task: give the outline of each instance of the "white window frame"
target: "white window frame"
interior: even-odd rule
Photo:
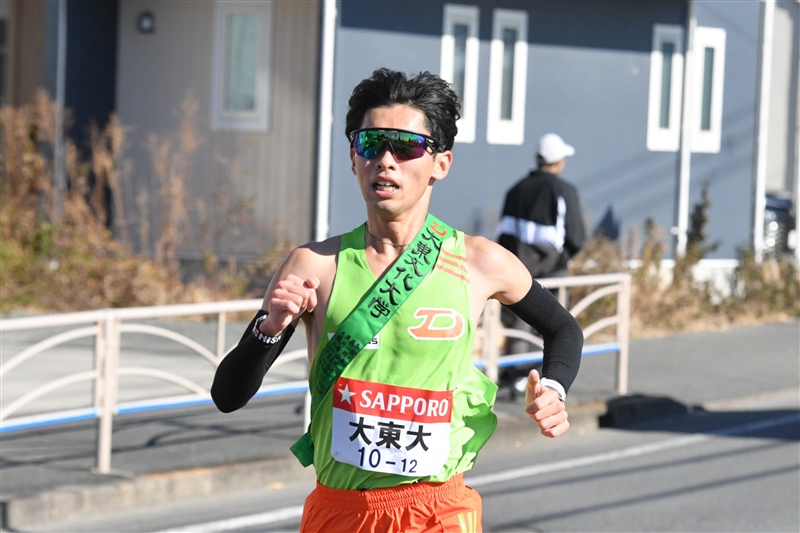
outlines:
[[[654,24],[653,29],[653,38],[650,59],[650,77],[647,132],[647,148],[651,151],[678,151],[680,145],[681,117],[684,65],[684,30],[682,26],[676,25]],[[669,104],[669,128],[660,128],[662,92],[662,79],[664,60],[662,49],[665,43],[671,43],[674,47],[672,58]]]
[[[525,103],[527,84],[528,43],[527,39],[528,17],[527,11],[500,9],[493,9],[493,31],[490,52],[490,70],[487,133],[487,143],[492,144],[520,145],[524,143]],[[503,64],[503,47],[502,32],[508,28],[514,29],[518,32],[514,52],[514,78],[512,92],[512,111],[510,120],[501,119]]]
[[[694,63],[692,105],[691,123],[692,131],[692,151],[702,153],[719,153],[721,148],[721,134],[724,82],[726,31],[720,28],[702,27],[697,27],[694,37]],[[710,130],[701,130],[704,82],[705,56],[705,48],[712,48],[714,52],[714,60],[711,81]]]
[[[215,1],[213,76],[211,95],[211,125],[214,130],[251,132],[265,132],[269,130],[271,100],[271,86],[272,70],[271,66],[273,11],[272,2],[222,1]],[[259,20],[258,31],[256,82],[255,92],[256,103],[254,111],[238,112],[224,110],[225,67],[227,35],[227,17],[235,13],[257,14]]]
[[[454,78],[454,55],[455,51],[454,26],[459,23],[468,26],[468,35],[466,45],[466,56],[464,90],[462,97],[462,115],[457,123],[458,131],[455,142],[474,143],[475,137],[477,106],[478,74],[479,52],[479,7],[454,4],[444,4],[444,12],[441,45],[440,76],[453,84]]]

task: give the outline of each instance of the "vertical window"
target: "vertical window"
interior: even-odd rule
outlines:
[[[671,104],[670,100],[673,95],[671,90],[672,76],[672,66],[675,47],[674,43],[663,43],[661,48],[662,54],[661,85],[660,110],[659,129],[668,129],[670,125],[670,114]]]
[[[527,25],[528,21],[527,12],[514,10],[494,9],[493,31],[490,54],[490,70],[487,136],[487,141],[491,144],[510,144],[521,145],[524,141],[525,109],[525,97],[527,82]]]
[[[711,127],[711,107],[713,79],[712,72],[713,74],[714,48],[706,47],[704,51],[703,78],[702,98],[701,117],[701,130],[706,131],[710,131]]]
[[[697,27],[695,37],[696,63],[693,76],[693,98],[694,108],[692,116],[692,152],[716,153],[720,151],[721,135],[724,65],[726,34],[725,30],[719,28]]]
[[[250,13],[230,13],[227,18],[226,24],[224,98],[223,110],[229,112],[254,111],[256,107],[256,85],[258,42],[258,15]]]
[[[214,62],[213,75],[211,116],[212,128],[219,130],[248,131],[268,131],[271,74],[270,69],[272,10],[272,2],[229,2],[217,1],[215,9]]]
[[[469,30],[468,26],[464,24],[455,24],[453,27],[453,40],[454,44],[453,57],[453,78],[452,82],[457,93],[463,98],[466,80],[466,58],[467,42]]]
[[[474,142],[477,106],[478,59],[479,49],[478,33],[479,15],[479,7],[445,3],[441,47],[440,76],[451,83],[462,100],[462,116],[458,122],[458,132],[455,142]]]
[[[503,64],[502,87],[501,110],[501,120],[512,120],[514,75],[514,51],[517,39],[517,32],[513,29],[507,28],[503,30]]]
[[[650,151],[678,151],[680,142],[680,126],[683,74],[683,30],[682,26],[655,24],[653,32],[653,41],[651,55],[647,146]]]

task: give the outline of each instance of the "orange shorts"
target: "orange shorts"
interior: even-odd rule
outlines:
[[[423,482],[395,487],[362,491],[333,489],[318,484],[306,500],[300,529],[302,533],[414,533],[434,532],[481,533],[482,503],[478,492],[464,484],[462,473],[443,483]]]

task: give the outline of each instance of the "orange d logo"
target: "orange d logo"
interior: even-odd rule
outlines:
[[[464,320],[461,314],[452,309],[436,308],[420,308],[415,311],[414,317],[423,320],[418,326],[408,328],[408,332],[415,338],[419,340],[454,340],[459,338],[463,334],[464,328]]]

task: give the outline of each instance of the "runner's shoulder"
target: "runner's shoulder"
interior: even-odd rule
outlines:
[[[321,272],[330,269],[335,269],[336,259],[339,250],[340,242],[340,236],[335,236],[324,240],[306,243],[293,249],[289,254],[282,265],[282,269],[292,271],[297,271],[318,272],[317,276],[320,276]]]
[[[491,270],[500,267],[510,261],[517,260],[515,256],[505,248],[497,243],[483,236],[475,236],[464,234],[467,257],[470,267],[482,270]]]
[[[477,236],[467,238],[466,243],[470,283],[475,301],[484,301],[490,298],[498,299],[501,303],[518,302],[530,288],[530,273],[515,255],[499,244],[486,238]]]
[[[341,235],[336,235],[321,241],[311,241],[294,249],[292,253],[296,253],[304,257],[308,255],[314,256],[331,257],[335,257],[338,253],[341,243]]]

